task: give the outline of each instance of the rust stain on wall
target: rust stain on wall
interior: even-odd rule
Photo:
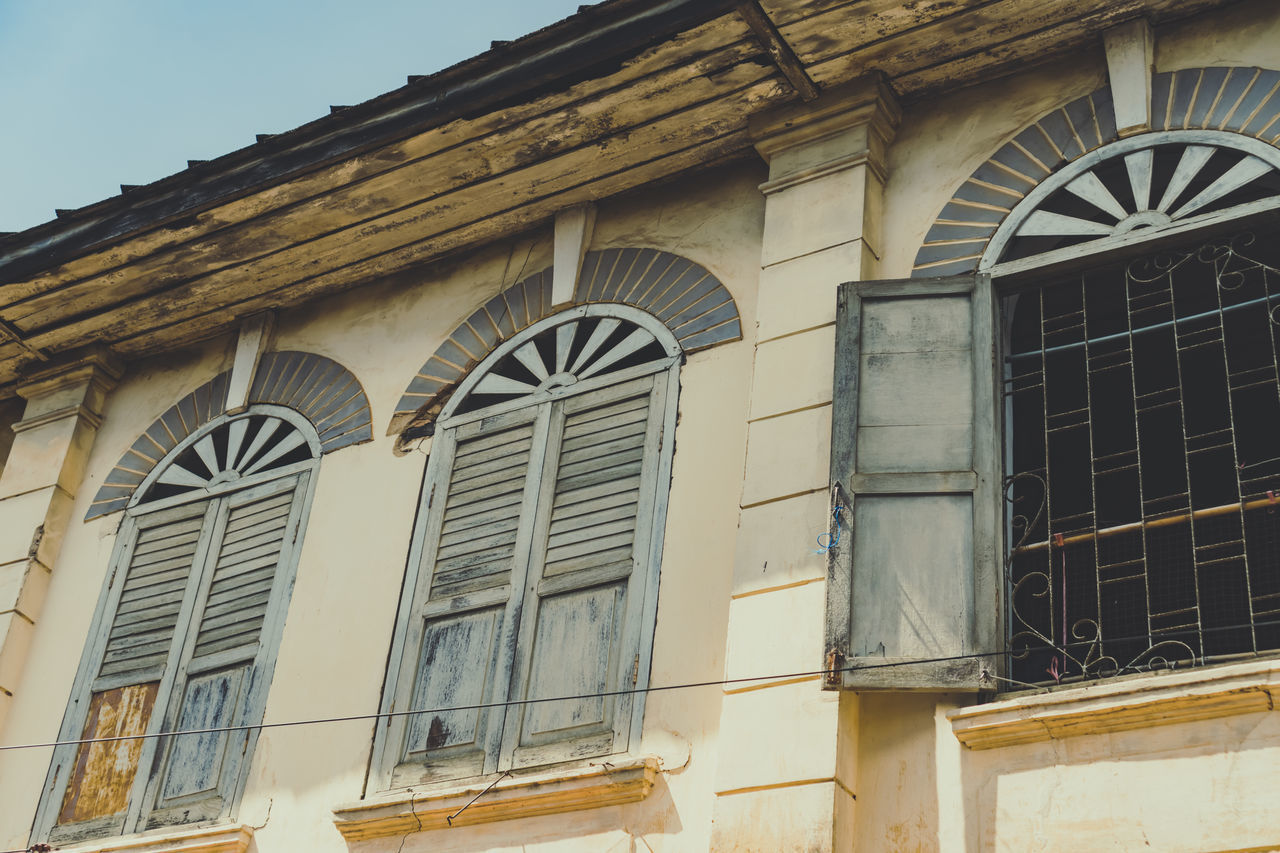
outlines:
[[[58,819],[60,823],[76,822],[120,813],[127,807],[129,791],[134,779],[144,741],[140,738],[102,743],[82,744],[77,754],[75,767],[64,798]],[[145,733],[158,691],[158,681],[145,684],[126,686],[93,694],[89,714],[82,737],[86,739],[114,737]]]

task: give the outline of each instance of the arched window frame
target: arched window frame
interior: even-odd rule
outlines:
[[[70,743],[83,738],[94,695],[116,688],[111,678],[99,673],[140,534],[150,528],[204,514],[190,560],[167,656],[154,682],[148,678],[137,685],[158,684],[146,720],[145,737],[134,755],[127,783],[124,812],[86,821],[60,822],[65,796],[79,782],[77,764],[87,755],[74,743],[56,748],[34,823],[33,838],[65,843],[189,823],[217,823],[232,819],[244,790],[259,732],[256,728],[218,735],[223,764],[213,769],[213,787],[166,799],[171,755],[182,739],[155,737],[157,733],[194,727],[181,721],[187,691],[197,679],[244,664],[232,687],[240,692],[229,721],[218,718],[216,725],[251,726],[261,721],[294,581],[322,451],[319,434],[308,418],[285,406],[255,403],[239,413],[219,415],[174,446],[143,479],[122,515],[104,585],[99,596],[58,739]],[[218,579],[222,544],[228,517],[236,508],[287,493],[291,493],[260,625],[255,653],[246,659],[242,647],[207,652],[197,673],[187,671],[200,636],[211,585]],[[295,431],[309,457],[242,476],[233,476],[184,493],[148,500],[151,489],[184,453],[210,435],[254,418],[276,419]],[[269,443],[251,457],[247,441],[242,451],[247,465],[269,452]],[[210,744],[202,740],[193,747],[206,752]]]
[[[842,662],[847,670],[829,679],[830,688],[999,692],[1009,690],[1008,654],[984,654],[1008,647],[1014,621],[1004,559],[1016,542],[1001,482],[1010,469],[1004,446],[1010,431],[1000,392],[1007,326],[1000,305],[1012,294],[1056,277],[1196,242],[1233,228],[1280,219],[1280,195],[1267,183],[1264,196],[1248,202],[1223,201],[1170,222],[1131,223],[1075,244],[1006,260],[1006,250],[1019,230],[1048,198],[1104,162],[1159,145],[1211,146],[1240,152],[1280,170],[1280,151],[1267,143],[1232,131],[1156,130],[1100,145],[1034,182],[1025,175],[1007,180],[1020,186],[1019,199],[995,226],[958,221],[961,200],[979,207],[979,189],[959,192],[934,226],[939,242],[921,247],[913,279],[843,284],[838,303],[831,474],[837,513],[830,535],[840,544],[829,551],[826,663]],[[1012,142],[965,183],[986,190],[997,165],[1011,171],[1016,147]],[[877,428],[914,436],[914,452],[874,439]],[[1134,660],[1140,665],[1160,664],[1159,653]],[[1094,676],[1124,669],[1127,660],[1110,670],[1096,665]],[[928,278],[933,270],[957,270],[953,276]],[[1172,211],[1195,195],[1175,195]],[[975,242],[984,246],[976,257],[968,253]]]
[[[645,311],[613,302],[572,307],[536,322],[499,345],[462,380],[437,419],[427,464],[383,693],[382,712],[393,715],[376,729],[369,787],[371,792],[431,781],[457,780],[495,771],[537,766],[558,761],[627,752],[639,742],[644,712],[644,692],[649,676],[676,420],[682,348],[665,324]],[[481,734],[482,762],[460,770],[456,765],[435,773],[424,763],[405,760],[408,719],[402,712],[435,709],[411,707],[418,677],[418,649],[412,648],[413,622],[420,619],[432,581],[433,496],[447,488],[452,475],[446,466],[459,430],[533,410],[541,431],[562,402],[626,385],[653,376],[653,399],[661,400],[662,410],[650,415],[650,429],[657,432],[655,464],[644,466],[651,504],[648,522],[635,528],[636,549],[644,541],[643,553],[632,557],[636,566],[629,581],[630,617],[624,624],[621,654],[610,668],[608,690],[638,689],[635,694],[618,697],[621,712],[614,721],[614,736],[608,748],[570,754],[554,740],[520,758],[516,754],[520,723],[512,716],[492,720]],[[483,379],[508,356],[547,331],[578,320],[609,318],[624,321],[649,333],[665,354],[660,358],[567,385],[548,381],[530,395],[465,412],[458,412]],[[534,578],[525,578],[523,591],[515,590],[505,613],[517,612],[513,624],[504,622],[515,661],[498,664],[498,672],[482,685],[486,704],[510,699],[508,691],[531,683],[530,673],[520,671],[520,660],[529,656]],[[545,436],[540,444],[536,440],[520,514],[521,529],[547,510],[557,473],[540,455],[557,436]],[[526,571],[542,559],[536,542],[528,541]],[[540,486],[535,471],[551,481],[550,487]]]

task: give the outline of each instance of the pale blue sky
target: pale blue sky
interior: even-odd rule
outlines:
[[[513,39],[573,14],[582,0],[139,0],[0,0],[0,231],[20,231],[54,218],[54,208],[76,208],[119,193],[119,184],[144,184],[186,168],[187,159],[210,159],[253,143],[255,134],[281,132],[328,113],[330,104],[354,104],[404,85],[406,75],[429,74],[488,49],[490,41]]]

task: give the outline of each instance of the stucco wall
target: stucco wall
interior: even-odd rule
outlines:
[[[368,713],[377,711],[425,459],[420,452],[397,457],[384,433],[394,405],[418,368],[456,324],[504,287],[550,264],[551,227],[278,317],[274,347],[318,352],[348,367],[363,384],[373,410],[374,440],[323,457],[265,716],[266,723]],[[656,685],[718,679],[723,672],[724,644],[745,437],[758,271],[762,165],[747,162],[601,203],[592,248],[652,246],[683,255],[707,267],[727,286],[737,302],[746,339],[693,354],[684,364],[651,680]],[[479,850],[524,844],[524,849],[636,849],[706,850],[709,844],[711,787],[721,693],[707,688],[656,694],[648,699],[642,751],[692,756],[683,767],[665,775],[648,799],[633,806],[514,821],[411,838],[403,849]],[[239,816],[242,823],[258,826],[255,844],[262,850],[347,850],[332,821],[332,807],[360,798],[370,755],[371,721],[264,730],[258,742]],[[55,740],[121,519],[118,514],[71,526],[3,741],[11,745]],[[73,516],[82,519],[101,480],[140,432],[177,399],[229,366],[233,342],[223,338],[149,363],[134,364],[110,399]],[[24,846],[48,765],[49,749],[0,753],[0,850]]]

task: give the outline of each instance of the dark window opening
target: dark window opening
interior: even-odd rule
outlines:
[[[1275,427],[1280,417],[1280,239],[1243,234],[1222,241],[1091,270],[1005,299],[1008,336],[1005,363],[1006,434],[1012,678],[1029,685],[1197,663],[1280,648],[1280,442]]]

